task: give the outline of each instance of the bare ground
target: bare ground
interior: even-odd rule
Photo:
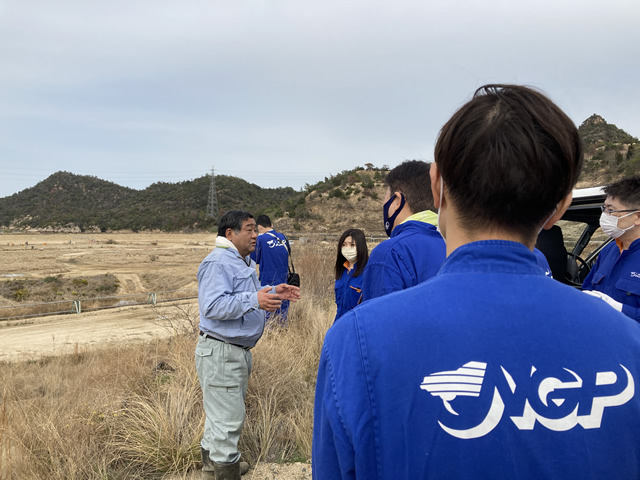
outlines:
[[[118,278],[120,285],[117,295],[124,295],[180,289],[194,290],[197,286],[195,275],[199,264],[212,248],[214,237],[210,235],[150,234],[44,234],[18,235],[0,235],[0,282],[26,278],[43,278],[49,276],[80,277],[110,273]],[[0,323],[0,360],[26,360],[42,355],[67,353],[73,348],[127,342],[146,341],[158,336],[166,336],[171,332],[160,324],[156,310],[148,306],[133,306],[78,314],[71,314]],[[0,307],[21,304],[13,299],[0,298]],[[30,297],[26,303],[37,303],[39,299]]]

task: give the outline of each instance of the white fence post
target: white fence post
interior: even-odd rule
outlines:
[[[73,302],[72,309],[74,312],[80,314],[81,312],[81,301],[79,300],[74,300]]]

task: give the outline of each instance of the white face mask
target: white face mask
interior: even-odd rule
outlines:
[[[635,214],[637,212],[632,212],[627,214],[620,217],[615,216],[607,213],[603,211],[600,218],[600,225],[604,233],[612,238],[616,239],[623,235],[627,231],[635,227],[635,224],[625,229],[618,228],[618,223],[619,219]]]
[[[356,261],[357,257],[357,248],[355,247],[342,247],[341,249],[341,253],[350,263],[354,263]]]

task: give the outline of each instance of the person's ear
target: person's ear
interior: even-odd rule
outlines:
[[[393,216],[396,212],[400,206],[401,202],[401,193],[397,191],[391,193],[389,200],[391,200],[391,203],[389,207],[388,212],[389,217]]]
[[[394,192],[393,191],[394,200],[392,203],[392,204],[396,209],[396,210],[400,207],[402,199],[402,193],[398,191]]]
[[[556,211],[543,226],[543,229],[547,230],[551,228],[558,220],[560,220],[570,205],[572,200],[572,192],[571,192],[561,200],[557,205]]]
[[[228,228],[225,232],[225,238],[228,238],[226,239],[231,240],[234,232],[232,228]]]
[[[435,209],[441,208],[440,203],[440,190],[442,187],[442,183],[438,168],[437,163],[433,162],[430,168],[430,178],[431,188],[433,199]]]

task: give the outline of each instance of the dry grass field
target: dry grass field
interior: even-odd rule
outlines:
[[[108,285],[115,285],[115,308],[0,321],[0,479],[62,479],[197,478],[203,417],[200,392],[193,362],[198,304],[193,300],[117,307],[120,298],[143,298],[151,292],[195,292],[197,266],[213,247],[214,235],[146,234],[56,234],[0,235],[0,283],[9,281],[0,298],[0,312],[52,300],[67,304],[101,294]],[[244,458],[255,466],[246,478],[267,479],[310,478],[311,431],[315,375],[323,338],[335,315],[331,269],[335,256],[334,246],[318,242],[294,246],[295,265],[302,278],[302,300],[291,306],[289,329],[269,329],[254,350],[254,368],[247,397],[248,417],[241,443]]]

